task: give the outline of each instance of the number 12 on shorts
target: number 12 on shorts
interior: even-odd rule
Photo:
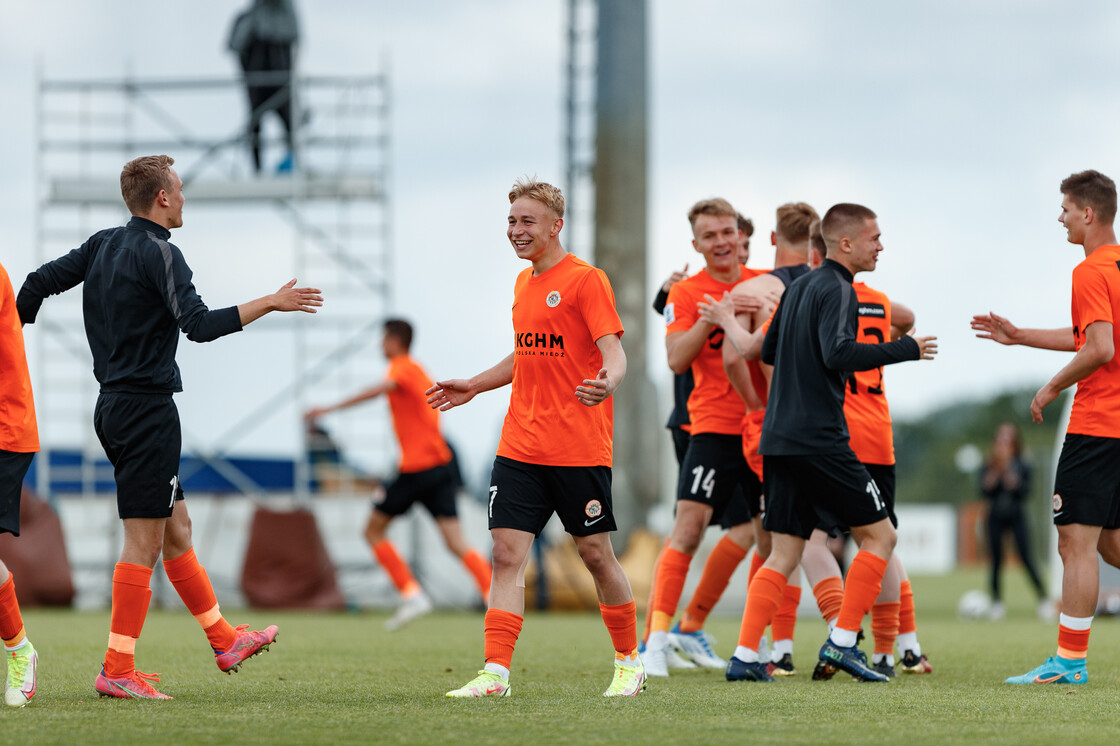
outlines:
[[[875,480],[870,480],[867,484],[865,491],[871,495],[876,510],[883,510],[883,505],[879,489],[874,481]]]

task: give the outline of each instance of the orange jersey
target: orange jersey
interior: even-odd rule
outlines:
[[[733,388],[723,368],[721,348],[724,342],[724,331],[716,327],[709,335],[696,358],[691,363],[695,384],[688,401],[688,408],[692,433],[740,434],[746,406]],[[670,290],[664,313],[667,334],[689,331],[699,319],[697,305],[707,294],[718,301],[737,284],[760,272],[741,266],[742,275],[733,282],[725,283],[715,279],[703,270],[688,278],[674,284]]]
[[[893,465],[895,461],[894,455],[892,422],[883,382],[883,367],[855,372],[849,377],[845,393],[844,410],[850,436],[850,444],[858,459],[864,464]],[[859,282],[852,283],[859,303],[857,342],[871,344],[891,341],[891,312],[890,301],[886,295]]]
[[[387,392],[394,427],[400,447],[399,473],[411,473],[428,470],[450,462],[451,452],[439,430],[439,412],[429,406],[424,392],[433,384],[425,371],[409,355],[401,355],[390,359],[386,377],[395,383],[396,387]]]
[[[1080,350],[1085,342],[1085,330],[1092,322],[1106,322],[1111,324],[1115,354],[1111,360],[1078,383],[1067,432],[1074,434],[1113,438],[1120,438],[1120,246],[1106,245],[1096,249],[1073,270],[1072,319],[1076,349]]]
[[[7,271],[0,264],[0,449],[12,452],[27,453],[39,451],[38,431],[30,379],[26,359],[22,325],[16,307],[14,294]]]
[[[585,406],[575,397],[575,389],[586,379],[596,379],[604,361],[595,341],[607,335],[623,335],[623,326],[615,308],[614,293],[605,273],[569,253],[560,263],[536,277],[531,267],[519,274],[515,284],[512,314],[515,337],[515,352],[511,396],[497,455],[523,462],[551,466],[612,466],[613,445],[613,397],[595,406]]]

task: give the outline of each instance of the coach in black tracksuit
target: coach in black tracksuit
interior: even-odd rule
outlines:
[[[831,208],[821,221],[828,256],[821,267],[793,282],[784,294],[762,344],[762,359],[775,367],[758,450],[764,457],[764,488],[767,499],[764,527],[773,533],[773,551],[764,566],[772,579],[779,573],[787,579],[796,568],[806,539],[821,522],[849,527],[860,550],[849,571],[839,620],[820,654],[821,660],[864,680],[887,681],[886,677],[870,669],[855,646],[859,625],[874,601],[897,537],[875,483],[851,449],[843,408],[845,383],[849,372],[908,360],[931,359],[936,352],[935,337],[907,337],[885,344],[858,344],[858,302],[852,283],[855,273],[874,270],[882,247],[876,214],[860,205],[840,204]],[[749,590],[747,616],[764,605]]]
[[[29,274],[16,300],[21,321],[33,324],[43,300],[82,283],[84,323],[100,391],[94,415],[95,430],[114,469],[119,516],[124,520],[124,546],[114,576],[110,650],[96,689],[107,696],[163,697],[148,684],[126,673],[147,605],[148,590],[144,577],[162,555],[165,562],[183,556],[192,549],[190,521],[178,477],[181,443],[179,417],[171,395],[183,389],[175,354],[180,329],[193,341],[206,342],[234,332],[271,311],[314,311],[322,299],[317,289],[294,287],[294,279],[274,294],[237,306],[210,311],[193,288],[192,273],[179,249],[169,242],[171,229],[182,226],[183,187],[169,156],[149,156],[127,163],[121,175],[122,196],[133,216],[126,226],[100,231],[76,249]],[[216,605],[204,615],[192,610],[205,626],[216,624]]]

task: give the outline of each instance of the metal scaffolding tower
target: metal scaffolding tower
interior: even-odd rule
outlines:
[[[227,251],[231,271],[241,271],[250,251],[293,258],[300,279],[322,289],[328,303],[313,321],[273,317],[251,330],[291,365],[269,365],[270,359],[253,361],[261,370],[229,371],[231,376],[260,376],[262,383],[202,435],[184,431],[184,450],[198,456],[244,494],[264,492],[256,480],[229,460],[231,452],[261,452],[262,446],[246,435],[254,430],[284,431],[303,453],[296,458],[294,494],[306,496],[311,477],[299,414],[313,401],[331,401],[369,383],[370,372],[384,366],[380,350],[380,325],[392,305],[392,236],[390,190],[390,87],[387,73],[359,77],[295,76],[293,82],[294,171],[284,175],[254,175],[247,154],[247,107],[244,78],[71,80],[37,79],[36,249],[39,261],[48,261],[75,247],[99,229],[122,224],[128,217],[118,189],[121,165],[139,155],[166,153],[173,156],[187,196],[188,227],[218,224],[235,246],[186,247],[188,261],[199,251]],[[94,493],[98,481],[111,481],[111,474],[97,474],[94,464],[102,455],[93,433],[92,414],[97,388],[82,327],[81,292],[76,289],[44,304],[36,339],[36,400],[43,448],[79,448],[83,455],[78,466],[52,466],[52,458],[38,458],[38,485],[49,496],[60,481],[79,482],[83,493]],[[339,424],[347,431],[334,433],[359,464],[388,465],[392,437],[384,417],[356,417]],[[264,152],[283,155],[285,147],[265,118]],[[261,231],[279,234],[283,240],[261,246]],[[254,272],[251,287],[258,288],[260,279]]]
[[[598,22],[598,0],[568,0],[567,63],[565,69],[565,122],[564,155],[566,186],[564,190],[566,195],[565,244],[568,250],[589,261],[594,260],[595,192],[594,167],[595,163],[596,111],[596,54]]]

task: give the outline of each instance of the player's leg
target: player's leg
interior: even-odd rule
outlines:
[[[14,576],[0,559],[0,639],[3,639],[6,662],[5,675],[5,701],[8,706],[21,707],[27,704],[36,693],[38,654],[27,636],[17,597]],[[0,450],[0,533],[11,533],[18,536],[20,529],[20,505],[23,479],[33,459],[33,453],[18,453]]]
[[[892,561],[897,561],[900,580],[900,592],[899,631],[897,643],[901,658],[902,672],[909,674],[927,674],[932,672],[932,667],[926,655],[922,651],[917,634],[916,615],[913,591],[906,570],[897,555],[893,555]]]
[[[164,568],[166,575],[190,613],[195,617],[210,643],[219,670],[231,674],[238,671],[243,661],[259,653],[267,651],[276,639],[278,629],[274,624],[261,631],[249,630],[246,624],[235,628],[223,617],[214,591],[205,568],[200,564],[193,548],[190,517],[185,500],[177,500],[171,518],[166,521],[163,545]]]
[[[800,568],[794,567],[783,590],[782,601],[771,622],[771,632],[773,639],[771,645],[770,662],[766,670],[773,676],[790,676],[796,673],[792,658],[795,628],[802,593]]]
[[[450,551],[457,556],[471,575],[484,603],[488,602],[492,571],[491,563],[476,550],[468,546],[462,536],[461,524],[457,514],[456,500],[458,488],[457,480],[449,467],[444,465],[428,471],[427,478],[430,484],[421,498],[423,503],[435,520],[444,542]]]
[[[892,553],[882,580],[880,592],[871,608],[871,629],[874,641],[874,651],[872,657],[872,667],[880,673],[889,677],[895,677],[895,663],[893,652],[899,629],[901,569],[897,555]]]
[[[759,640],[781,605],[785,586],[788,578],[797,567],[805,541],[799,536],[783,532],[771,524],[772,549],[769,556],[750,584],[742,620],[738,644],[726,670],[726,679],[731,680],[773,681],[766,669],[766,663],[760,660],[757,648]]]
[[[386,630],[397,630],[433,609],[433,605],[393,543],[387,537],[388,527],[395,518],[409,510],[413,503],[421,499],[424,493],[424,472],[418,473],[402,473],[386,487],[384,499],[379,503],[375,503],[365,530],[365,538],[378,562],[389,576],[402,601],[394,613],[385,623]]]

